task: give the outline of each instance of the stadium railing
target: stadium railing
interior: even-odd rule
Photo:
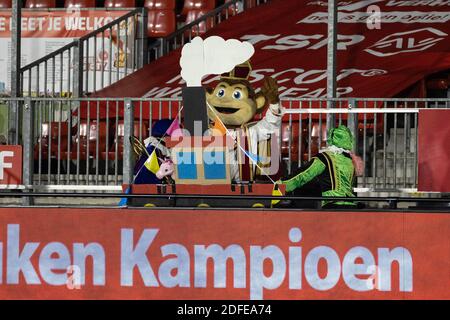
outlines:
[[[20,79],[22,96],[51,97],[69,96],[74,97],[81,97],[89,93],[94,93],[116,82],[137,70],[147,63],[149,59],[154,60],[178,48],[193,37],[208,30],[212,27],[244,11],[270,1],[268,0],[245,1],[239,0],[231,0],[182,27],[167,37],[158,39],[148,46],[147,27],[147,8],[108,8],[107,11],[119,11],[130,10],[129,12],[109,23],[21,68],[19,75]],[[98,8],[47,9],[51,11],[67,11],[74,14],[74,10],[106,10]],[[97,49],[108,53],[104,61],[97,62]]]
[[[69,43],[68,44],[21,68],[20,73],[21,91],[23,96],[50,97],[63,96],[80,97],[87,93],[95,92],[106,87],[139,69],[146,63],[147,53],[147,12],[145,8],[136,8],[109,23],[82,37]],[[97,64],[97,48],[104,52],[108,52],[106,60]],[[119,8],[119,11],[128,10],[125,8]],[[96,10],[94,9],[76,9],[80,10]]]
[[[88,190],[113,191],[121,190],[122,185],[133,182],[133,150],[129,138],[132,134],[142,141],[152,134],[152,126],[157,119],[173,119],[180,114],[182,103],[181,99],[107,98],[26,98],[0,98],[0,110],[7,120],[9,107],[13,103],[19,105],[22,120],[18,129],[19,142],[23,147],[24,188],[36,190],[78,190],[84,192]],[[283,174],[291,173],[326,145],[326,119],[328,114],[336,114],[336,124],[346,124],[356,136],[355,152],[362,157],[366,166],[363,176],[359,177],[357,190],[361,192],[382,191],[390,192],[407,191],[414,192],[417,187],[418,151],[418,114],[420,110],[432,108],[450,108],[450,99],[377,99],[341,98],[332,100],[336,108],[326,109],[328,99],[282,99],[285,111],[281,133],[278,137]],[[3,122],[0,133],[7,136],[9,132],[8,121]]]

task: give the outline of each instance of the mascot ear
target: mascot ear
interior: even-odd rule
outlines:
[[[265,108],[266,104],[266,100],[265,96],[261,93],[258,93],[255,98],[256,106],[256,112],[257,114],[263,112]]]
[[[213,93],[214,89],[215,88],[208,87],[204,89],[206,90],[206,92],[210,95]]]

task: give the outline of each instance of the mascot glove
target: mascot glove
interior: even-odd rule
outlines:
[[[283,113],[283,108],[279,105],[281,104],[278,103],[274,104],[270,104],[269,108],[272,113],[277,116],[281,116]]]

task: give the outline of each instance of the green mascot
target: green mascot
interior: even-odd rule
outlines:
[[[328,147],[322,150],[296,172],[290,176],[279,180],[278,183],[286,185],[286,189],[287,195],[299,196],[324,197],[355,197],[353,190],[357,176],[362,175],[364,168],[362,160],[352,152],[354,144],[354,139],[349,129],[343,125],[328,131],[327,140]],[[356,208],[355,202],[351,201],[322,201],[322,208],[339,208],[343,209]],[[315,207],[315,202],[307,201],[297,201],[293,203],[296,207]]]

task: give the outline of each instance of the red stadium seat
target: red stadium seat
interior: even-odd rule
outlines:
[[[109,8],[131,8],[135,7],[135,0],[105,0],[104,7]]]
[[[27,0],[25,6],[25,8],[55,8],[56,6],[56,0]]]
[[[0,9],[5,9],[12,8],[12,0],[0,0]]]
[[[327,130],[325,120],[324,122],[323,120],[321,128],[319,124],[320,123],[314,123],[312,127],[311,134],[310,145],[311,143],[311,154],[312,156],[318,153],[320,149],[324,148],[326,147],[327,135]],[[309,150],[306,148],[305,149],[306,154]],[[319,142],[319,138],[320,136],[321,140]],[[303,160],[307,160],[307,154],[306,155],[306,159]]]
[[[94,8],[96,7],[95,0],[66,0],[65,3],[65,8],[70,8],[74,7],[79,8]]]
[[[51,157],[57,157],[59,152],[59,157],[65,151],[67,151],[69,141],[68,136],[68,122],[52,122],[50,123],[42,123],[41,128],[41,136],[38,140],[38,143],[34,147],[34,159],[37,160],[39,159],[39,149],[41,149],[41,159],[48,159],[48,151],[50,146]],[[51,137],[49,136],[51,133]]]
[[[80,150],[86,151],[89,143],[89,152],[92,156],[96,157],[96,149],[98,144],[99,153],[100,152],[106,149],[106,141],[107,129],[106,122],[93,122],[89,124],[89,136],[87,135],[88,125],[86,122],[82,122],[80,125],[79,141],[74,141],[80,143]]]
[[[148,37],[163,37],[167,36],[172,33],[176,30],[176,18],[174,10],[148,10],[148,24],[147,33]]]
[[[241,2],[239,2],[234,5],[229,6],[228,10],[228,14],[231,15],[235,15],[239,13],[242,9],[243,3],[244,2],[246,6],[246,8],[251,8],[256,7],[257,3],[257,1],[255,0],[245,0]],[[225,3],[233,1],[234,0],[225,0]],[[224,10],[223,13],[224,15],[226,12],[226,10]]]
[[[197,26],[193,26],[192,30],[193,32],[193,36],[203,34],[210,29],[214,27],[214,18],[212,17],[202,22]],[[202,10],[190,10],[187,15],[185,24],[188,24],[196,20],[207,13],[208,13],[208,11]]]
[[[101,159],[105,161],[108,157],[108,160],[116,160],[116,142],[117,144],[117,150],[118,160],[123,160],[124,140],[124,125],[123,121],[119,121],[117,128],[117,135],[113,142],[109,151],[105,153],[105,151],[101,152]],[[149,130],[148,123],[143,122],[141,127],[139,121],[134,121],[134,135],[139,139],[141,136],[143,140],[149,136]],[[141,132],[138,130],[141,129]]]
[[[446,90],[449,88],[450,84],[450,80],[445,78],[440,78],[438,79],[433,79],[427,80],[426,84],[426,88],[430,90]]]
[[[188,15],[189,12],[193,10],[200,10],[209,11],[213,10],[216,6],[216,0],[185,0],[184,2],[184,6],[182,11],[182,15]]]
[[[228,9],[223,11],[222,14],[225,15],[227,10],[228,10],[228,15],[231,16],[239,13],[239,10],[241,5],[239,2],[235,4],[228,7]],[[225,4],[226,3],[234,0],[225,0]]]
[[[290,124],[287,122],[283,122],[282,125],[281,150],[281,154],[283,158],[289,158],[289,149],[291,153],[291,161],[295,162],[299,161],[299,147],[303,148],[301,154],[303,154],[304,150],[304,145],[303,141],[299,142],[300,135],[299,134],[299,124],[298,122]],[[302,138],[305,139],[308,133],[303,132]],[[289,140],[291,141],[291,145],[289,147]],[[305,131],[305,128],[302,129]]]
[[[82,121],[79,126],[79,132],[74,138],[74,142],[71,147],[71,151],[69,157],[66,151],[62,152],[61,159],[67,159],[68,156],[71,160],[75,160],[78,158],[81,160],[86,160],[88,151],[89,153],[89,157],[96,159],[97,155],[97,143],[98,147],[99,155],[101,155],[102,151],[106,150],[106,137],[108,130],[105,122],[100,122],[92,121],[89,125],[89,137],[88,134],[88,125],[86,121]],[[112,139],[110,137],[110,142]]]
[[[145,0],[144,7],[150,10],[175,10],[176,6],[176,1],[174,0]]]

